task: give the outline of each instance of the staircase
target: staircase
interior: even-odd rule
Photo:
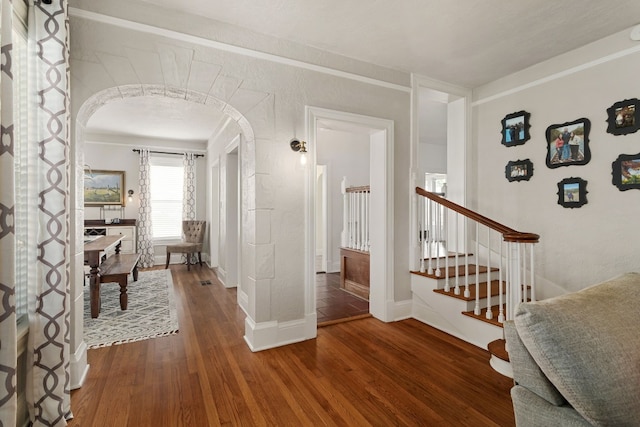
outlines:
[[[535,299],[533,248],[539,237],[531,233],[521,233],[420,188],[416,188],[417,244],[417,258],[411,273],[411,287],[413,294],[413,317],[472,344],[489,350],[491,354],[490,365],[500,373],[511,377],[511,371],[504,345],[502,323],[511,318],[519,302]]]

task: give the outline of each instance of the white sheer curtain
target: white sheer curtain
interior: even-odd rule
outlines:
[[[70,188],[69,133],[70,124],[69,109],[69,82],[68,7],[67,0],[55,0],[49,5],[43,4],[40,0],[30,1],[28,30],[29,34],[30,90],[33,101],[30,105],[29,143],[39,146],[36,167],[38,202],[36,220],[38,224],[36,278],[29,283],[28,306],[29,326],[27,379],[26,390],[31,421],[34,426],[46,425],[53,426],[66,425],[65,419],[70,417],[69,373],[70,308],[70,241],[68,208]]]
[[[183,186],[183,209],[182,220],[192,220],[196,219],[195,204],[196,203],[195,196],[196,180],[195,155],[192,153],[184,153],[183,158],[184,177]],[[182,262],[187,262],[187,254],[182,254]],[[195,254],[191,254],[192,258],[190,263],[195,263]]]
[[[139,266],[144,268],[151,267],[155,264],[155,257],[153,243],[152,215],[151,204],[150,181],[150,165],[149,161],[150,155],[149,150],[140,149],[139,169],[140,207],[138,221],[138,252],[140,256]]]
[[[14,265],[15,261],[14,198],[14,148],[13,97],[12,48],[12,4],[7,1],[2,1],[0,12],[0,48],[1,53],[0,84],[0,249],[0,300],[0,312],[0,362],[0,419],[3,425],[16,425],[17,400],[16,381],[17,345]]]

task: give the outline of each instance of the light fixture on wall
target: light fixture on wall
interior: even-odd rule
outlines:
[[[306,143],[305,141],[301,141],[295,138],[290,141],[290,146],[292,150],[296,152],[300,152],[301,155],[300,160],[300,164],[304,166],[307,162],[307,156]]]
[[[131,202],[133,201],[133,197],[134,191],[130,189],[128,191],[128,201]]]

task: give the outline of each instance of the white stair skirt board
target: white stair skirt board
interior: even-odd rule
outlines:
[[[503,329],[499,327],[462,314],[463,311],[469,311],[468,302],[433,292],[438,287],[438,280],[428,278],[411,273],[411,284],[413,295],[413,317],[418,320],[486,350],[489,343],[495,340],[503,338]],[[471,301],[472,308],[475,301]]]

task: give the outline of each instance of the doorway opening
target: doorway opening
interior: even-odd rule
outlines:
[[[388,233],[391,229],[392,209],[392,183],[393,121],[311,107],[307,107],[307,130],[313,164],[320,164],[325,167],[318,170],[314,168],[309,180],[310,189],[309,206],[307,210],[309,229],[307,235],[308,258],[307,263],[306,309],[308,315],[316,316],[317,323],[321,323],[319,299],[320,295],[318,281],[324,279],[315,273],[324,266],[320,263],[316,269],[317,248],[326,248],[326,275],[330,278],[341,271],[341,235],[343,231],[343,203],[342,182],[345,175],[350,185],[370,186],[368,231],[369,253],[369,304],[360,303],[361,314],[368,314],[385,321],[393,320],[389,302],[393,301],[393,283],[391,264],[393,249],[389,243]],[[326,209],[326,221],[323,220],[323,208],[317,204],[323,204]],[[327,242],[318,244],[317,238]],[[327,188],[322,188],[325,178]]]

